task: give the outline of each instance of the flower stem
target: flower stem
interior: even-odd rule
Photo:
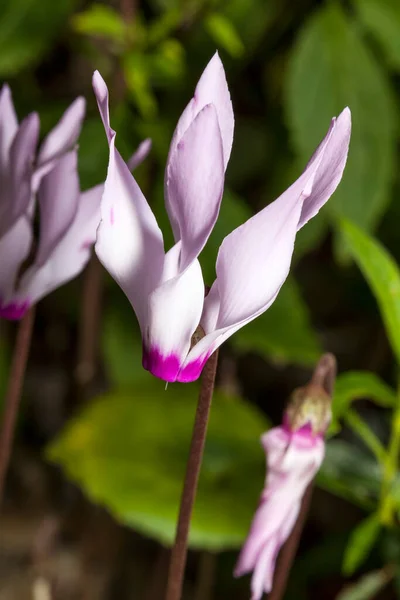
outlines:
[[[398,464],[400,449],[400,386],[399,388],[398,397],[398,402],[392,418],[392,426],[389,444],[385,462],[383,464],[383,472],[381,488],[379,513],[382,524],[389,525],[393,524],[393,513],[395,506],[395,501],[391,494],[391,488],[398,469]]]
[[[35,313],[35,307],[31,307],[20,322],[14,347],[12,362],[9,377],[7,390],[5,395],[3,416],[1,425],[0,436],[0,505],[2,500],[6,476],[10,459],[16,422],[23,384],[27,361],[31,342]]]
[[[97,356],[98,348],[99,327],[103,286],[103,276],[102,267],[96,256],[93,255],[84,273],[79,331],[78,350],[78,358],[76,370],[76,379],[82,393],[86,393],[96,373]]]
[[[201,385],[196,412],[191,443],[180,507],[175,540],[171,553],[166,594],[166,600],[180,600],[181,596],[188,548],[188,537],[192,512],[197,489],[200,470],[203,454],[214,387],[218,356],[217,350],[209,359],[204,368],[201,380]]]

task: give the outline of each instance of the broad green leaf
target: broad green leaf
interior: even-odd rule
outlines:
[[[242,41],[232,22],[227,17],[220,13],[210,13],[205,20],[205,26],[208,32],[218,46],[224,49],[232,56],[236,58],[242,56],[245,49]]]
[[[376,39],[381,46],[387,57],[388,62],[390,66],[396,69],[400,69],[400,3],[396,0],[354,0],[355,5],[361,21]]]
[[[87,407],[65,430],[49,449],[48,455],[51,460],[62,465],[68,476],[77,483],[94,502],[104,505],[122,522],[166,544],[172,544],[194,415],[198,387],[194,385],[170,385],[165,392],[163,382],[153,379],[129,393],[115,393],[97,400]],[[259,442],[260,435],[269,427],[266,420],[254,407],[237,398],[227,397],[217,392],[214,398],[198,492],[190,533],[190,543],[192,547],[218,550],[240,546],[247,533],[265,477],[265,456]]]
[[[79,33],[89,35],[105,38],[114,42],[123,43],[126,36],[126,27],[123,18],[116,10],[109,6],[101,4],[92,4],[88,9],[73,16],[72,21],[73,28]]]
[[[374,513],[366,519],[352,531],[344,556],[343,563],[343,572],[347,575],[351,575],[364,562],[376,541],[380,530],[380,522],[378,516]]]
[[[377,300],[382,318],[384,322],[387,334],[398,362],[400,361],[400,271],[394,260],[385,248],[376,240],[348,221],[342,221],[341,228],[346,243],[352,256],[361,270]]]
[[[381,467],[368,452],[341,439],[332,439],[327,442],[325,458],[316,479],[319,486],[359,506],[369,510],[373,510],[380,492],[381,474]]]
[[[150,82],[151,78],[151,65],[145,56],[137,52],[132,52],[124,55],[123,68],[125,80],[128,90],[139,111],[144,118],[149,119],[153,118],[157,113],[158,108],[156,99],[153,93]]]
[[[8,77],[24,68],[38,63],[48,48],[55,39],[60,36],[60,32],[65,28],[66,20],[76,4],[75,0],[59,0],[55,2],[51,0],[2,0],[1,5],[0,36],[0,77]]]
[[[285,363],[291,362],[308,365],[314,364],[321,352],[321,347],[311,325],[308,310],[301,296],[293,277],[289,277],[281,289],[277,299],[265,313],[235,333],[231,342],[238,348],[242,350],[259,352],[264,356]]]
[[[295,148],[304,162],[308,160],[327,130],[331,119],[347,106],[351,108],[353,125],[349,156],[343,179],[328,207],[333,214],[345,216],[367,229],[372,229],[381,217],[389,201],[394,174],[394,165],[396,146],[397,122],[391,90],[382,67],[376,61],[361,37],[356,25],[336,2],[328,2],[308,20],[293,49],[288,71],[286,90],[286,114]]]
[[[389,569],[383,569],[374,571],[362,576],[357,582],[346,587],[336,598],[336,600],[371,600],[375,598],[378,593],[388,584],[393,575]]]
[[[332,406],[333,414],[335,418],[342,418],[346,413],[353,401],[360,399],[367,399],[371,400],[376,404],[383,407],[394,407],[397,403],[397,399],[395,391],[383,381],[378,376],[371,372],[365,371],[350,371],[339,375],[336,380]]]

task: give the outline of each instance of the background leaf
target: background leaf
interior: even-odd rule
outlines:
[[[400,272],[395,261],[382,245],[355,225],[347,221],[343,221],[341,228],[346,242],[352,256],[358,265],[367,281],[378,303],[381,315],[384,322],[387,334],[399,363],[400,361]]]
[[[368,573],[360,578],[357,582],[345,588],[336,598],[336,600],[370,600],[376,597],[376,594],[384,587],[385,587],[390,580],[392,576],[391,572],[385,568]]]
[[[295,45],[291,56],[287,80],[285,100],[287,118],[295,147],[303,160],[307,161],[327,129],[331,118],[348,105],[352,111],[353,128],[349,156],[343,179],[329,206],[331,211],[355,220],[363,228],[374,228],[389,201],[394,172],[396,117],[391,91],[384,73],[359,34],[356,26],[337,3],[329,2],[308,20]]]
[[[400,3],[396,0],[353,0],[361,21],[376,39],[385,53],[390,66],[396,69],[400,69]]]
[[[346,575],[350,575],[363,563],[376,541],[380,530],[380,523],[377,515],[374,513],[359,524],[352,532],[344,555],[343,566],[343,570]]]
[[[79,484],[93,501],[105,505],[118,519],[145,534],[156,538],[166,544],[172,544],[195,409],[197,385],[170,385],[165,393],[163,382],[153,379],[129,393],[115,393],[94,402],[76,419],[72,422],[50,448],[48,454],[51,460],[62,465],[69,477]],[[265,456],[259,442],[260,435],[269,427],[267,421],[256,409],[239,399],[215,393],[201,475],[191,528],[190,543],[192,547],[214,550],[238,547],[245,537],[261,492],[265,473]]]
[[[248,351],[256,351],[266,357],[281,362],[293,362],[306,365],[313,365],[321,353],[320,344],[311,326],[309,312],[303,300],[293,277],[289,277],[282,287],[276,300],[265,313],[238,331],[232,338],[232,342],[238,349]]]

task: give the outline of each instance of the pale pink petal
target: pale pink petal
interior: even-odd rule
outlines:
[[[24,306],[24,302],[15,302],[15,291],[16,279],[23,261],[27,258],[31,247],[33,235],[32,232],[32,226],[28,219],[23,216],[0,238],[0,254],[1,258],[0,267],[0,318],[15,319],[21,318],[28,307]]]
[[[4,84],[0,92],[0,184],[2,184],[5,170],[8,166],[9,158],[9,153],[12,142],[18,130],[18,122],[12,99],[11,91],[8,85]]]
[[[234,117],[232,105],[223,65],[217,51],[209,62],[200,78],[195,90],[194,96],[189,103],[183,112],[179,120],[172,139],[170,150],[170,157],[177,145],[199,112],[208,104],[213,104],[216,110],[222,139],[224,162],[225,170],[229,160],[233,141],[234,121]]]
[[[3,197],[0,209],[0,236],[12,226],[27,210],[32,198],[32,183],[33,163],[39,132],[39,119],[37,113],[32,113],[23,120],[13,140],[10,148],[8,170],[2,193]]]
[[[110,145],[110,157],[107,177],[101,204],[101,219],[95,249],[99,259],[124,291],[131,303],[142,327],[146,323],[147,311],[147,302],[149,294],[156,286],[160,279],[164,261],[163,237],[154,216],[146,200],[124,161],[115,149],[113,136]]]
[[[239,576],[253,570],[252,585],[252,599],[259,600],[263,593],[271,591],[276,558],[280,549],[289,536],[296,522],[305,490],[317,472],[324,456],[324,440],[310,431],[304,432],[300,430],[292,432],[284,427],[277,427],[267,432],[262,438],[262,443],[267,452],[267,474],[265,487],[248,536],[240,554],[234,575]]]
[[[202,109],[188,128],[180,140],[170,158],[167,186],[168,197],[175,214],[179,238],[182,242],[181,270],[185,269],[199,254],[203,248],[210,234],[218,216],[223,191],[224,175],[222,145],[216,111],[213,105],[209,104]]]
[[[39,167],[62,156],[66,152],[73,150],[79,136],[85,114],[86,103],[84,97],[78,97],[66,110],[58,123],[49,133],[44,140],[39,151],[37,163]]]
[[[205,362],[210,354],[237,330],[264,312],[274,301],[289,272],[296,233],[299,227],[325,203],[338,184],[342,174],[348,150],[349,139],[350,113],[346,108],[338,119],[332,122],[330,129],[304,172],[295,183],[276,200],[225,238],[220,248],[216,265],[219,301],[218,317],[214,331],[206,331],[206,336],[191,350],[180,375],[182,381],[188,381],[198,377]],[[212,298],[212,307],[208,308],[208,298],[205,299],[203,316],[201,320],[201,325],[209,323],[208,310],[216,315],[216,292]]]
[[[66,232],[75,218],[78,207],[80,192],[79,181],[77,169],[77,151],[73,150],[59,159],[53,169],[43,179],[38,192],[38,196],[40,208],[40,224],[39,245],[35,261],[37,266],[43,265]]]
[[[150,292],[154,290],[161,278],[164,262],[163,238],[153,213],[133,176],[115,147],[115,134],[109,125],[108,91],[104,81],[97,71],[93,77],[93,86],[110,147],[109,165],[101,205],[101,222],[99,227],[95,249],[100,260],[123,290],[132,304],[141,326],[143,336],[147,318],[147,302]]]
[[[131,172],[135,170],[147,157],[150,151],[152,146],[152,142],[150,138],[147,138],[141,142],[135,152],[127,162],[128,167]]]
[[[222,63],[217,52],[206,67],[196,87],[194,95],[182,114],[179,120],[172,139],[165,174],[165,203],[176,241],[180,240],[179,213],[179,208],[175,206],[175,198],[169,195],[168,183],[170,171],[170,163],[177,147],[186,132],[197,116],[205,106],[212,104],[216,111],[221,137],[224,169],[225,171],[230,156],[233,138],[234,122],[233,110],[224,70]],[[198,158],[193,155],[192,160],[196,163]]]
[[[148,318],[147,325],[143,340],[144,346],[143,366],[154,375],[166,381],[175,381],[190,347],[191,339],[198,325],[202,311],[204,295],[204,284],[199,262],[195,259],[183,273],[175,274],[179,268],[180,241],[167,253],[161,282],[150,295],[148,301]]]
[[[36,302],[49,293],[77,276],[85,267],[89,259],[96,236],[96,232],[100,219],[100,203],[104,185],[99,185],[81,194],[77,212],[71,225],[62,238],[49,255],[45,263],[39,265],[35,262],[24,274],[22,278],[16,294],[17,303],[29,302],[31,304]]]
[[[345,108],[337,118],[333,119],[327,135],[313,156],[307,167],[311,166],[315,161],[319,161],[320,155],[322,155],[313,187],[313,193],[304,201],[301,217],[298,227],[299,229],[318,213],[319,210],[331,196],[333,194],[341,180],[347,159],[351,132],[351,113],[349,108]]]

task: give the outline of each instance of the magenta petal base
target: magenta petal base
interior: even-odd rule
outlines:
[[[180,361],[177,355],[171,354],[167,356],[163,356],[157,348],[153,348],[149,350],[144,349],[143,354],[143,359],[142,363],[144,368],[150,372],[155,376],[167,382],[175,382],[180,368]]]
[[[21,304],[11,303],[7,305],[0,305],[0,317],[9,320],[20,320],[25,314],[30,307],[29,302],[25,302]]]
[[[182,367],[179,357],[174,354],[164,356],[156,347],[149,350],[143,348],[143,358],[142,363],[144,368],[150,372],[155,376],[167,382],[181,382],[186,383],[194,381],[198,379],[201,373],[208,356],[200,358]]]

